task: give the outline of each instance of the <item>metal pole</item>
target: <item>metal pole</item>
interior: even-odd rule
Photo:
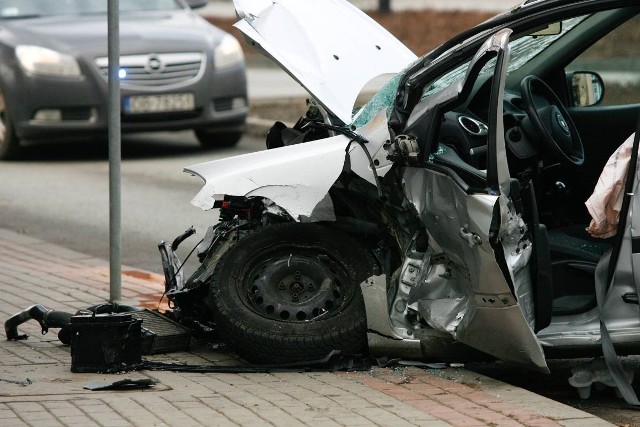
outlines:
[[[109,155],[109,196],[110,218],[110,301],[121,300],[121,184],[121,119],[119,65],[119,0],[108,0],[108,58],[109,62],[108,73],[108,121]]]

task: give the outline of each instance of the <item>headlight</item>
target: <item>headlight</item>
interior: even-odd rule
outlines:
[[[29,73],[45,75],[71,77],[77,77],[82,75],[80,68],[76,59],[69,55],[63,54],[43,47],[26,45],[16,46],[16,56],[21,66]]]
[[[216,48],[214,52],[214,63],[216,69],[226,68],[239,63],[244,60],[242,49],[238,41],[232,35],[225,35],[220,43]]]

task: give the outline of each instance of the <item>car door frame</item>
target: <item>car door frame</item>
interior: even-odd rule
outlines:
[[[413,204],[435,245],[459,272],[451,275],[450,283],[442,283],[443,274],[439,274],[438,265],[432,266],[433,275],[424,282],[433,289],[450,288],[445,298],[425,289],[414,291],[421,296],[414,298],[429,324],[436,329],[450,333],[459,342],[503,360],[542,371],[548,372],[542,347],[534,332],[533,298],[530,266],[532,250],[531,241],[523,243],[524,223],[511,198],[512,184],[507,162],[503,120],[503,104],[509,54],[510,29],[502,29],[488,37],[469,64],[464,78],[438,93],[428,96],[415,107],[407,122],[405,132],[417,138],[425,151],[425,167],[406,168],[404,178],[407,197]],[[495,58],[496,63],[491,83],[486,188],[479,191],[470,189],[453,169],[438,162],[438,128],[443,111],[465,102],[485,65]],[[440,221],[441,217],[447,217],[447,224]],[[452,305],[452,298],[459,302]]]

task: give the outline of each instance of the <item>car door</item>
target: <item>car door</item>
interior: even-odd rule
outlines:
[[[404,179],[407,197],[413,204],[429,234],[432,245],[431,267],[427,276],[410,296],[426,322],[436,330],[449,333],[458,341],[503,360],[548,372],[541,345],[534,332],[535,322],[531,265],[533,250],[524,222],[512,197],[517,191],[517,185],[511,180],[507,163],[503,119],[503,102],[509,52],[510,30],[504,29],[488,38],[468,66],[465,77],[439,93],[427,96],[415,107],[404,131],[415,136],[434,134],[433,138],[425,142],[430,155],[424,168],[406,168]],[[462,165],[451,150],[438,145],[437,131],[432,132],[429,127],[436,125],[447,110],[463,103],[478,79],[490,76],[491,91],[488,119],[488,169],[469,172],[469,165]],[[470,173],[485,181],[485,188],[472,189],[463,178]]]

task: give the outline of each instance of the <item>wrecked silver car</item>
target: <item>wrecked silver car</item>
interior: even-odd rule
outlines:
[[[629,172],[623,181],[614,238],[593,238],[585,230],[591,220],[584,203],[592,193],[607,160],[634,131],[640,106],[639,38],[640,7],[635,0],[531,0],[462,34],[419,59],[363,13],[344,0],[234,0],[240,21],[236,25],[254,46],[285,68],[314,98],[308,113],[292,129],[277,123],[268,135],[269,150],[192,166],[184,169],[206,183],[192,201],[197,208],[219,210],[219,222],[211,227],[197,247],[200,268],[186,280],[174,249],[190,232],[161,247],[168,296],[180,321],[215,324],[218,331],[242,356],[264,364],[319,359],[334,351],[438,361],[459,361],[495,358],[547,372],[546,357],[610,354],[640,351],[640,317],[638,308],[640,216],[632,214],[640,205],[636,192],[637,139],[631,138]],[[352,110],[359,91],[370,79],[383,72],[397,74],[361,109]]]

